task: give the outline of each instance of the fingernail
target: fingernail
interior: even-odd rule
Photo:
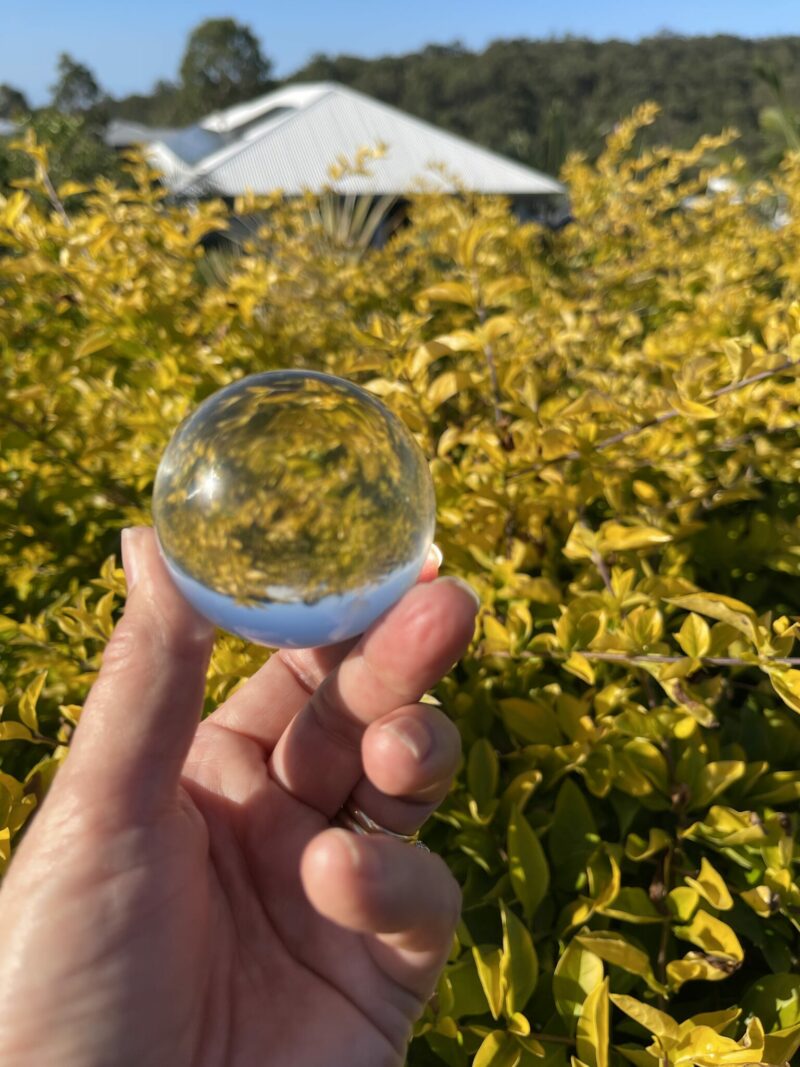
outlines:
[[[430,731],[425,723],[417,719],[409,717],[402,717],[391,721],[380,727],[380,732],[389,734],[397,738],[412,754],[417,761],[423,761],[433,748],[434,739]]]
[[[441,567],[443,560],[443,554],[441,550],[437,544],[433,543],[431,546],[431,550],[433,553],[436,560],[437,566]]]
[[[471,585],[461,578],[453,576],[448,576],[439,580],[452,583],[456,585],[469,595],[475,604],[476,610],[480,607],[481,603],[479,595]]]
[[[128,595],[132,592],[139,578],[140,566],[137,554],[138,536],[135,528],[124,528],[121,533],[121,547],[123,566],[126,578]]]

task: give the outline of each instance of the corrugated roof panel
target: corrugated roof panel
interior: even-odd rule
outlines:
[[[456,192],[459,184],[475,192],[515,195],[559,194],[565,189],[556,180],[347,88],[326,86],[307,106],[277,124],[266,123],[263,131],[249,130],[247,140],[232,145],[200,162],[180,191],[191,196],[206,192],[233,197],[249,190],[262,195],[281,188],[288,196],[310,190],[317,192],[332,184],[327,169],[342,156],[352,161],[360,149],[384,143],[388,148],[385,158],[368,162],[369,175],[348,175],[333,184],[338,191],[364,195],[405,194],[423,186],[432,190]],[[455,181],[430,169],[437,164],[443,165]]]
[[[222,133],[236,130],[270,111],[287,108],[294,110],[304,108],[335,87],[334,83],[312,83],[287,86],[250,101],[211,114],[200,120],[199,125],[208,130]]]

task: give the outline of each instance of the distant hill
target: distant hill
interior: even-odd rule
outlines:
[[[787,102],[800,107],[800,36],[753,40],[730,36],[686,37],[665,33],[635,43],[578,39],[497,41],[480,53],[457,46],[429,46],[417,53],[373,59],[319,55],[285,81],[333,79],[497,150],[550,172],[557,171],[567,151],[575,148],[594,154],[614,122],[643,100],[654,99],[663,106],[663,117],[648,135],[651,139],[685,147],[703,133],[713,133],[732,125],[742,133],[740,147],[756,165],[766,145],[758,125],[759,109],[774,102],[774,95],[757,72],[759,64],[780,74]],[[178,89],[162,81],[151,94],[106,103],[112,115],[162,125],[187,122],[199,116],[189,113]],[[270,81],[263,90],[282,84]]]

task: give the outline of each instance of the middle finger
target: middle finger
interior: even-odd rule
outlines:
[[[336,669],[326,677],[278,741],[269,762],[270,771],[279,784],[298,799],[331,818],[339,810],[362,776],[361,740],[367,726],[393,711],[415,702],[450,669],[464,651],[473,633],[477,599],[467,585],[453,578],[443,578],[414,588],[370,629]]]

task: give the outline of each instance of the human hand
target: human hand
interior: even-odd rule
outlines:
[[[382,834],[360,836],[331,824],[348,797],[379,824],[402,833],[413,833],[444,798],[460,755],[459,733],[438,708],[417,701],[462,655],[472,635],[476,606],[466,586],[447,578],[420,583],[359,639],[324,649],[278,652],[215,713],[198,725],[213,629],[181,598],[168,578],[150,529],[127,530],[122,551],[130,593],[61,771],[12,862],[0,895],[0,1062],[6,1067],[392,1067],[402,1064],[413,1021],[420,1015],[448,955],[460,907],[459,888],[441,858]]]

